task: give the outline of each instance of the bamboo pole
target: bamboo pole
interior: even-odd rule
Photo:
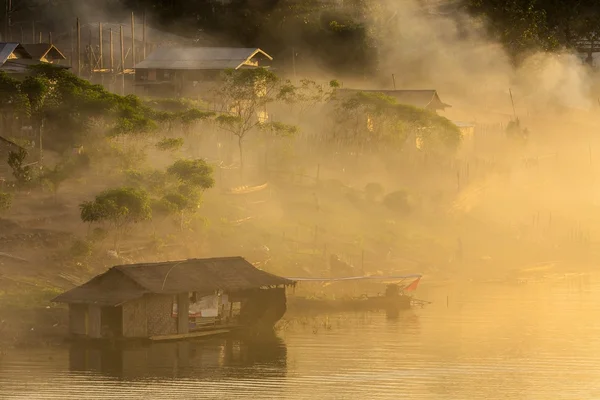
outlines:
[[[110,57],[109,55],[110,61],[110,68],[111,74],[114,73],[114,53],[113,36],[113,32],[111,27],[109,30],[109,47]]]
[[[125,68],[124,61],[125,63],[124,56],[124,46],[123,31],[123,27],[121,24],[120,29],[120,36],[121,64],[121,69],[122,85],[121,92],[122,90],[122,95],[124,95],[125,89]]]
[[[40,43],[41,45],[43,38],[42,40],[43,34],[40,30],[39,34],[38,43]]]
[[[74,59],[74,53],[75,55],[74,48],[74,30],[71,26],[69,35],[70,37],[70,65],[73,70],[75,66]]]
[[[136,54],[135,49],[135,19],[133,11],[131,14],[131,33],[132,39],[131,37],[132,43],[132,48],[131,46],[132,52],[132,69],[135,65],[135,59]]]
[[[103,69],[103,35],[102,24],[100,21],[99,26],[99,47],[100,69]]]
[[[77,55],[77,75],[81,77],[81,30],[80,21],[78,17],[76,21],[77,39],[77,51],[76,49]]]
[[[32,21],[32,43],[35,43],[36,38],[35,21]]]
[[[146,12],[144,9],[143,18],[143,39],[142,57],[142,61],[145,60],[146,56],[146,50],[147,52],[146,45],[146,39],[147,41],[146,34],[146,22],[147,24],[146,16]]]
[[[52,36],[52,32],[49,32],[48,35],[48,43],[51,44],[53,43]]]

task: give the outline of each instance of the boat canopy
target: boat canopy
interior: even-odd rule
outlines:
[[[396,281],[402,281],[406,279],[416,278],[420,278],[423,276],[420,274],[408,274],[410,275],[392,276],[359,276],[351,277],[329,278],[313,278],[305,277],[307,278],[298,277],[286,278],[298,282],[329,282],[352,281],[370,280],[372,281],[376,280],[381,281],[395,282]]]

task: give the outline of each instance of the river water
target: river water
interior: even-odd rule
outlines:
[[[528,284],[460,284],[430,288],[423,282],[418,295],[434,302],[427,307],[393,315],[383,313],[343,314],[290,318],[273,337],[257,339],[223,338],[121,349],[94,348],[77,346],[10,351],[0,359],[0,399],[364,399],[600,399],[600,278],[578,275]]]

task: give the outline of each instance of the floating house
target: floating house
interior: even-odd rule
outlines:
[[[154,340],[179,339],[217,334],[245,328],[271,328],[282,317],[286,310],[285,286],[295,285],[294,281],[274,275],[258,269],[241,257],[194,259],[145,264],[122,265],[113,267],[84,284],[59,295],[53,301],[69,304],[69,331],[72,336],[91,338],[144,338]]]
[[[361,92],[368,93],[380,93],[393,98],[400,104],[413,105],[411,106],[427,109],[435,112],[442,111],[452,106],[443,102],[442,102],[436,90],[371,90],[349,89],[338,89],[339,96],[350,95]]]

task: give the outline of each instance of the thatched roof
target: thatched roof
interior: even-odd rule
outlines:
[[[349,95],[360,92],[369,93],[380,93],[393,98],[400,104],[410,105],[421,108],[425,108],[435,110],[442,110],[451,106],[448,104],[442,102],[436,90],[371,90],[349,89],[340,89],[339,92],[342,95],[346,94]]]
[[[113,267],[103,274],[96,277],[84,284],[58,296],[52,301],[67,303],[87,303],[103,305],[118,305],[137,298],[149,293],[160,294],[174,294],[186,292],[213,293],[217,290],[230,291],[236,291],[294,284],[294,281],[274,275],[258,269],[241,257],[229,257],[225,258],[193,259],[157,263],[122,265]]]
[[[213,70],[238,69],[256,57],[261,57],[272,61],[272,57],[260,49],[256,48],[238,48],[216,47],[160,47],[155,50],[143,61],[135,65],[135,69],[161,69],[184,70]]]

